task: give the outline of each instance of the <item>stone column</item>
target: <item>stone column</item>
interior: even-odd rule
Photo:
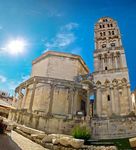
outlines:
[[[105,68],[104,57],[102,57],[102,67],[101,67],[103,72],[103,70],[105,70],[104,66]]]
[[[102,105],[101,101],[102,103],[101,91],[101,87],[98,87],[96,93],[96,114],[99,116],[101,116],[102,111],[101,113],[102,109]]]
[[[128,98],[129,110],[131,113],[133,111],[133,107],[132,102],[130,89],[130,84],[128,84],[127,87],[127,92]]]
[[[96,109],[96,98],[97,100],[96,95],[96,87],[92,90],[94,90],[94,98],[93,111],[93,115],[96,115],[97,114]]]
[[[115,113],[118,115],[120,115],[120,109],[119,106],[120,108],[119,103],[120,103],[119,100],[120,102],[119,96],[119,92],[117,88],[117,86],[115,86],[114,89],[114,97],[116,105],[115,109]]]
[[[71,110],[72,106],[73,96],[73,89],[69,89],[68,98],[68,114],[71,114],[72,112],[72,108]]]
[[[26,100],[28,92],[28,85],[25,89],[25,93],[22,104],[22,109],[26,108],[25,107]]]
[[[54,83],[51,83],[50,88],[50,100],[49,104],[48,115],[51,115],[52,113],[53,99],[54,95],[54,91],[55,87]]]
[[[108,60],[108,69],[109,69],[113,68],[111,66],[111,57],[109,55]]]
[[[75,89],[72,89],[71,98],[71,113],[73,116],[74,108],[74,101],[75,93]]]
[[[31,113],[32,112],[33,102],[35,93],[36,85],[37,84],[35,78],[34,81],[31,95],[29,107],[29,112]]]
[[[16,91],[15,91],[13,99],[12,106],[16,107],[16,102],[17,104],[16,99]]]
[[[115,115],[115,102],[113,90],[113,86],[111,86],[110,89],[111,100],[112,106],[112,115],[114,113]]]
[[[118,66],[117,55],[116,57],[115,55],[115,67],[117,70]]]
[[[22,100],[22,93],[21,92],[22,88],[20,87],[19,86],[18,97],[18,102],[17,109],[20,109],[21,108]]]
[[[86,107],[86,115],[89,116],[90,116],[90,90],[88,88],[87,92],[87,96]]]

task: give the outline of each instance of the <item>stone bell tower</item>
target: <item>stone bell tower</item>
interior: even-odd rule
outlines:
[[[123,116],[129,115],[133,110],[132,109],[132,103],[130,93],[130,85],[128,71],[125,54],[124,47],[123,49],[120,31],[116,21],[111,18],[107,17],[104,17],[99,19],[95,26],[95,42],[94,61],[94,65],[95,69],[94,74],[94,80],[96,88],[95,114],[99,117]]]

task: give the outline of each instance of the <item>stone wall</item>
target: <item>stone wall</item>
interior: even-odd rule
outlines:
[[[13,129],[15,130],[15,131],[31,140],[39,144],[48,149],[53,150],[85,150],[117,150],[116,146],[100,146],[88,145],[84,145],[84,140],[82,139],[76,139],[69,135],[63,134],[48,134],[41,131],[26,127],[27,126],[25,126],[20,125]]]
[[[76,55],[75,55],[64,53],[49,51],[47,52],[38,58],[34,61],[33,60],[32,72],[31,77],[36,76],[40,76],[54,78],[69,80],[73,81],[75,76],[81,75],[89,73],[89,69],[88,68],[80,56]]]
[[[132,137],[136,136],[136,116],[132,117],[121,117],[109,118],[111,119],[107,118],[93,118],[91,122],[92,136],[93,139],[112,139],[125,138]]]
[[[77,125],[87,125],[89,126],[88,122],[84,120],[86,118],[74,118],[68,119],[67,117],[59,115],[54,115],[50,116],[37,114],[28,113],[28,112],[24,110],[25,111],[19,110],[11,110],[9,115],[9,119],[23,125],[25,125],[32,128],[47,132],[48,133],[56,133],[71,134],[72,128]]]

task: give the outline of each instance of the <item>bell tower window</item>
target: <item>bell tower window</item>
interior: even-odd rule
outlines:
[[[110,101],[110,95],[107,95],[107,100]]]
[[[103,43],[102,48],[106,48],[106,44],[104,44]]]
[[[115,47],[115,43],[111,43],[111,47]]]
[[[107,66],[106,65],[105,70],[108,70]]]

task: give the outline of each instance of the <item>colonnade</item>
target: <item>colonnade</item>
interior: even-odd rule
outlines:
[[[50,87],[50,92],[49,90],[50,95],[49,98],[48,115],[52,115],[52,111],[54,98],[54,93],[56,89],[60,86],[60,87],[65,89],[65,90],[69,91],[67,96],[68,104],[68,110],[67,114],[71,115],[75,115],[76,113],[75,109],[78,109],[76,108],[78,97],[78,92],[81,90],[85,90],[82,88],[82,84],[78,84],[74,82],[68,81],[62,82],[62,84],[60,79],[59,82],[54,80],[50,81],[49,82],[49,77],[48,79],[44,78],[41,79],[37,77],[33,77],[33,79],[29,84],[29,81],[27,81],[18,87],[16,89],[15,94],[18,99],[18,104],[17,109],[20,110],[26,109],[28,113],[33,113],[33,108],[34,100],[36,89],[40,83],[44,83],[44,85],[45,87],[47,83]],[[86,90],[86,115],[89,116],[90,114],[90,90],[88,87]],[[28,97],[27,98],[29,92],[30,96],[28,100]],[[27,102],[27,106],[26,108],[26,104]]]
[[[96,99],[95,103],[96,107],[96,115],[98,115],[100,117],[106,117],[114,115],[127,115],[131,112],[133,111],[131,97],[130,89],[130,85],[127,83],[119,83],[115,85],[115,84],[113,81],[112,83],[107,86],[108,85],[100,85],[102,84],[96,85]],[[107,98],[108,94],[110,99]],[[106,112],[105,110],[106,107]]]
[[[124,67],[122,65],[122,59],[120,53],[112,53],[110,54],[105,54],[101,55],[103,54],[98,55],[98,66],[97,70],[100,71],[112,69],[116,69]]]

